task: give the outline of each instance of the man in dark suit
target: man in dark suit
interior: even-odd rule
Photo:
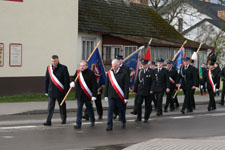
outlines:
[[[170,111],[173,111],[174,109],[174,101],[173,97],[175,93],[176,85],[176,80],[178,75],[177,71],[173,68],[173,65],[171,60],[170,59],[167,63],[167,72],[169,79],[169,87],[170,91],[168,92],[167,93],[166,102],[164,108],[164,112],[168,112],[167,107],[168,109],[169,103],[170,105]]]
[[[108,101],[109,105],[108,109],[107,126],[106,131],[111,131],[113,128],[113,114],[114,106],[117,105],[119,109],[119,112],[121,116],[122,125],[122,129],[126,127],[126,120],[125,116],[126,110],[126,104],[128,103],[129,93],[129,79],[127,76],[127,72],[120,68],[120,64],[119,60],[115,59],[112,62],[112,69],[108,71],[105,86],[105,101]]]
[[[200,95],[204,95],[202,94],[206,95],[206,88],[204,80],[203,81],[204,78],[207,74],[207,70],[204,63],[201,65],[202,72],[202,76],[200,80]]]
[[[117,55],[115,59],[119,60],[120,64],[120,69],[124,70],[127,74],[127,76],[129,79],[130,82],[130,71],[128,66],[127,68],[127,66],[123,64],[123,56],[119,55]],[[121,120],[121,116],[120,118],[119,111],[119,109],[117,105],[115,105],[114,110],[114,119],[116,119],[119,114],[119,116],[119,120]]]
[[[81,61],[80,66],[80,70],[76,71],[75,75],[73,76],[72,81],[70,84],[71,87],[75,87],[75,91],[77,100],[77,104],[78,108],[77,113],[76,125],[73,127],[76,129],[80,129],[82,124],[82,112],[84,103],[89,113],[91,123],[91,127],[94,127],[95,125],[95,121],[94,112],[92,104],[92,102],[96,100],[97,92],[97,81],[94,72],[89,69],[88,70],[88,65],[87,61]],[[77,76],[79,76],[76,82],[75,84],[74,81]]]
[[[219,80],[218,79],[218,75],[219,75],[215,69],[214,62],[209,62],[209,69],[207,70],[207,74],[204,78],[204,82],[208,83],[207,84],[207,89],[209,94],[209,98],[208,111],[215,110],[216,108],[215,98],[213,97],[215,97],[215,93],[219,87],[219,83],[217,83],[221,81]]]
[[[142,105],[144,100],[145,102],[145,108],[144,123],[147,123],[150,116],[150,114],[152,111],[152,105],[151,107],[152,98],[150,95],[151,86],[152,82],[152,69],[151,71],[148,67],[148,60],[144,60],[144,58],[141,62],[142,67],[143,68],[138,71],[137,81],[136,79],[134,91],[136,93],[137,97],[137,117],[136,122],[140,122],[142,119]]]
[[[185,112],[185,110],[186,108],[188,112],[192,112],[193,111],[192,104],[193,90],[196,88],[197,84],[197,78],[196,71],[193,66],[190,65],[190,59],[191,58],[188,57],[184,58],[184,65],[181,69],[180,73],[176,82],[177,83],[179,83],[180,79],[182,79],[182,84],[181,86],[183,90],[185,96],[183,106],[181,110],[182,114],[186,113]],[[180,84],[177,84],[177,87],[180,87]]]
[[[196,68],[194,64],[194,60],[191,59],[190,61],[190,65],[194,67],[196,74],[197,81],[196,88],[200,87],[199,86],[200,79],[199,78],[199,72],[198,68]],[[192,103],[193,110],[194,108],[195,110],[195,100],[194,96],[195,92],[195,89],[193,89]]]
[[[167,73],[167,71],[164,67],[163,69],[163,64],[164,60],[162,58],[158,58],[160,59],[157,59],[157,67],[153,72],[153,81],[151,89],[151,93],[154,93],[156,97],[157,103],[157,111],[156,115],[158,116],[162,115],[162,108],[163,96],[165,91],[168,92],[170,91],[169,86],[169,79]]]
[[[154,110],[156,111],[157,107],[157,103],[156,98],[154,93],[152,94],[151,95],[154,106]],[[152,61],[149,68],[153,71],[156,67],[156,65],[154,61]]]
[[[59,63],[59,59],[57,55],[53,55],[51,59],[51,65],[48,66],[46,71],[45,80],[45,95],[48,96],[48,114],[46,122],[43,124],[46,126],[51,126],[51,121],[54,111],[56,98],[58,102],[60,110],[60,115],[62,120],[61,124],[66,124],[67,113],[66,110],[66,103],[63,103],[63,105],[61,107],[60,104],[63,99],[69,88],[69,80],[70,82],[68,70],[66,66]]]

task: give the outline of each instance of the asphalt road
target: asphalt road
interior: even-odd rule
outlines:
[[[75,130],[73,127],[75,120],[75,113],[68,113],[68,122],[65,126],[60,124],[59,114],[54,114],[53,125],[50,127],[46,127],[41,124],[45,121],[46,115],[16,115],[0,116],[0,150],[14,150],[12,149],[21,150],[70,150],[83,149],[116,150],[124,148],[130,145],[152,139],[159,138],[193,139],[198,138],[203,138],[221,136],[225,136],[225,132],[224,128],[225,122],[225,108],[218,106],[217,111],[208,112],[205,105],[199,105],[193,114],[191,113],[183,115],[178,111],[167,113],[160,117],[155,116],[155,112],[153,112],[149,123],[138,123],[134,122],[135,116],[130,114],[131,109],[127,111],[127,128],[122,130],[120,121],[115,121],[113,131],[109,132],[105,131],[106,125],[106,116],[104,116],[103,120],[97,120],[95,127],[89,127],[89,122],[85,121],[83,123],[82,130]]]

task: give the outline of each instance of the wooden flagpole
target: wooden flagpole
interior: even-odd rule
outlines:
[[[172,60],[173,62],[175,59],[182,49],[187,42],[187,41],[186,39],[178,51],[174,56]]]
[[[62,106],[69,94],[72,89],[72,87],[70,87],[63,99],[60,105],[61,106]],[[99,41],[94,49],[88,58],[87,61],[88,62],[94,53],[95,51],[98,47],[101,42],[102,41]],[[74,82],[75,84],[77,80],[80,74],[80,72],[75,79]]]
[[[141,51],[144,47],[145,46],[142,46],[140,47],[135,51],[128,56],[123,60],[123,62],[130,58],[131,57],[135,54]],[[149,46],[151,44],[152,40],[152,38],[151,38],[148,44]]]

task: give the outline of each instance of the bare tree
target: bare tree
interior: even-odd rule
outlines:
[[[225,5],[225,0],[218,0],[218,4],[223,5]]]

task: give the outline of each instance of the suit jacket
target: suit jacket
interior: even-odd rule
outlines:
[[[195,87],[199,86],[197,84],[197,74],[196,70],[193,66],[189,65],[189,66],[186,70],[184,66],[182,67],[178,78],[177,83],[179,83],[179,80],[182,79],[182,89],[192,89],[192,86],[197,86]]]
[[[124,92],[124,99],[128,99],[129,97],[129,78],[127,76],[127,72],[124,70],[122,69],[121,68],[115,76],[115,78],[123,92]],[[109,79],[109,77],[107,74],[105,85],[105,97],[108,97],[109,99],[114,98],[118,98],[116,99],[120,98],[119,96],[114,89]]]
[[[151,86],[152,84],[152,80],[153,70],[152,70],[148,68],[145,72],[144,74],[144,69],[141,69],[138,71],[138,75],[134,86],[134,92],[138,93],[137,94],[137,95],[148,96],[150,95]]]
[[[177,70],[176,70],[172,68],[169,70],[167,70],[168,77],[171,78],[173,78],[171,79],[175,82],[173,85],[172,81],[171,83],[169,78],[169,88],[170,90],[174,90],[176,87],[176,82],[178,75]]]
[[[216,85],[216,89],[219,89],[219,84],[220,80],[218,80],[218,72],[214,69],[215,70],[211,70],[212,78],[214,85]],[[212,91],[213,89],[209,79],[208,72],[210,70],[206,70],[208,71],[205,73],[207,73],[204,77],[204,82],[208,83],[207,84],[207,89]]]
[[[169,88],[169,78],[167,72],[167,70],[166,69],[162,67],[161,71],[158,72],[158,68],[155,68],[153,71],[153,81],[151,89],[154,92],[165,92],[166,88]]]
[[[70,77],[69,76],[68,70],[66,66],[61,64],[59,64],[58,63],[57,68],[53,69],[53,73],[56,77],[62,84],[64,87],[64,93],[61,92],[55,85],[52,81],[49,74],[48,70],[48,66],[47,68],[45,78],[45,93],[49,93],[48,94],[49,97],[58,98],[64,97],[69,88]]]
[[[93,98],[94,97],[97,97],[97,82],[96,77],[94,73],[94,72],[89,69],[85,69],[87,70],[82,71],[82,74],[85,82],[88,87],[92,93]],[[87,95],[84,92],[81,87],[79,80],[77,80],[75,84],[75,90],[76,98],[80,100],[82,100],[82,98],[89,99]],[[77,70],[74,76],[73,75],[72,81],[74,81],[77,76],[77,72],[78,74]]]
[[[224,83],[225,81],[225,67],[224,67],[221,72],[220,77],[221,75],[221,79]]]

